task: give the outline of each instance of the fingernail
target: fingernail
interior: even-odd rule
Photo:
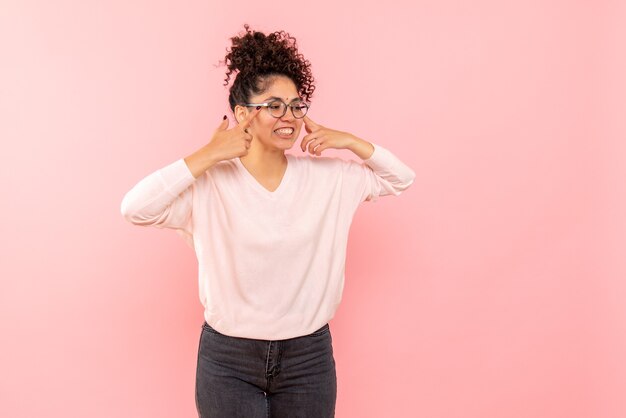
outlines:
[[[225,114],[223,117],[223,120],[226,120],[227,118],[227,117]]]
[[[257,106],[256,108],[258,111],[261,107],[262,106]]]

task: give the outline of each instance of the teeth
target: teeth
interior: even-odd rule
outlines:
[[[275,131],[276,132],[280,134],[288,135],[292,133],[293,133],[294,130],[291,128],[282,128]]]

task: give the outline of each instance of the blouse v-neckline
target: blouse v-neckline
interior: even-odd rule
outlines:
[[[287,161],[287,166],[283,174],[283,176],[277,188],[273,191],[271,191],[261,184],[248,170],[241,161],[239,157],[234,158],[236,164],[240,172],[252,187],[261,193],[269,197],[275,197],[282,193],[286,186],[287,181],[288,182],[291,175],[291,169],[292,163],[290,154],[285,154]]]

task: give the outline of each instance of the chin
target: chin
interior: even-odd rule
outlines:
[[[272,141],[273,144],[282,149],[288,149],[292,147],[296,142],[298,138],[298,136],[294,136],[294,138],[290,139],[286,139],[278,137],[274,137]]]

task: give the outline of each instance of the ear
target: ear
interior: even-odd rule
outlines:
[[[243,106],[237,105],[236,104],[234,111],[235,116],[237,123],[240,123],[247,117],[248,113],[248,108]]]

